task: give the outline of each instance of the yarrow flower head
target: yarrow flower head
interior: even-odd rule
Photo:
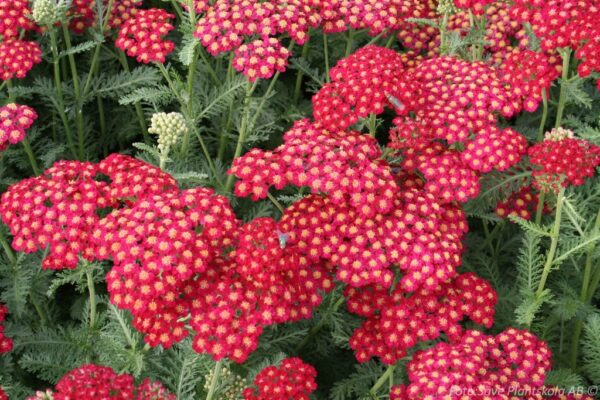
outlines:
[[[5,39],[10,38],[17,38],[22,30],[32,30],[34,25],[30,18],[31,13],[28,0],[0,0],[0,33]]]
[[[317,373],[315,369],[311,365],[304,363],[300,358],[285,358],[281,363],[279,367],[271,366],[265,368],[259,372],[254,381],[255,388],[248,388],[243,391],[244,400],[309,400],[311,393],[315,391],[317,387],[315,380]]]
[[[300,187],[307,186],[315,193],[327,193],[332,201],[337,204],[350,204],[367,217],[379,212],[388,212],[391,208],[397,187],[388,165],[378,160],[382,153],[375,139],[357,132],[331,131],[323,128],[320,124],[304,119],[297,121],[294,125],[284,136],[284,144],[272,151],[253,150],[242,157],[235,160],[229,173],[237,176],[241,180],[237,182],[235,192],[239,196],[251,196],[255,200],[265,198],[271,185],[280,190],[290,184]]]
[[[456,7],[463,9],[469,9],[476,15],[481,15],[484,13],[486,5],[492,3],[497,0],[454,0]]]
[[[8,338],[4,334],[4,329],[3,323],[5,320],[8,313],[7,307],[0,303],[0,354],[10,352],[8,351],[12,350],[13,344],[12,339]]]
[[[90,233],[99,220],[99,210],[117,208],[121,205],[177,187],[173,178],[154,167],[124,155],[114,154],[98,164],[74,161],[59,161],[40,176],[24,180],[13,185],[2,195],[0,205],[0,215],[4,223],[8,225],[14,238],[12,245],[15,250],[29,253],[48,248],[48,253],[42,263],[43,268],[50,269],[76,268],[80,255],[88,260],[94,259],[94,248],[90,240]]]
[[[67,15],[69,18],[69,26],[72,32],[79,34],[84,33],[86,29],[94,25],[95,19],[95,2],[90,0],[72,0],[70,9],[68,10]]]
[[[170,149],[177,144],[180,139],[188,133],[189,129],[183,115],[176,112],[166,113],[162,112],[153,114],[151,121],[151,126],[148,130],[149,133],[154,134],[158,136],[158,149],[163,153],[167,153],[168,155]]]
[[[532,174],[535,178],[536,187],[544,191],[558,191],[562,187],[583,185],[585,179],[593,176],[596,168],[600,163],[600,146],[594,145],[583,139],[575,139],[572,131],[561,128],[557,128],[546,134],[545,140],[530,147],[529,152],[530,162],[535,168]]]
[[[433,288],[456,275],[456,269],[461,261],[462,246],[461,238],[468,231],[464,213],[453,205],[440,206],[431,194],[415,188],[399,192],[389,213],[380,213],[367,217],[347,205],[333,203],[328,197],[312,195],[297,202],[287,209],[281,221],[282,231],[289,234],[288,242],[296,246],[313,261],[325,260],[336,266],[338,279],[354,287],[364,286],[375,283],[388,288],[392,283],[394,274],[389,266],[396,265],[405,273],[399,284],[410,292],[422,287]]]
[[[133,376],[126,374],[117,374],[112,368],[93,364],[85,364],[67,373],[57,383],[53,391],[39,392],[26,400],[69,400],[73,399],[84,400],[96,400],[100,399],[113,400],[175,400],[175,396],[171,394],[158,382],[152,382],[147,379],[139,386],[135,385]]]
[[[435,340],[443,333],[452,338],[459,338],[462,334],[461,322],[466,316],[474,322],[490,328],[494,320],[494,310],[497,300],[497,295],[489,283],[469,272],[440,285],[432,290],[422,289],[410,294],[398,286],[390,295],[387,289],[381,286],[370,286],[363,288],[349,288],[346,292],[348,311],[367,318],[350,338],[350,346],[355,352],[356,359],[361,363],[378,356],[385,364],[393,364],[400,358],[405,356],[410,348],[423,341]]]
[[[194,277],[206,270],[210,262],[230,244],[230,235],[238,223],[226,199],[215,195],[211,190],[199,188],[180,192],[175,190],[155,194],[135,203],[131,207],[114,211],[96,224],[92,234],[96,247],[96,258],[101,259],[112,258],[114,265],[106,278],[112,303],[123,309],[131,311],[134,316],[133,325],[145,335],[145,340],[152,346],[161,345],[166,348],[183,339],[187,334],[184,324],[177,320],[189,314],[190,303],[181,298],[182,293],[194,294],[190,291]]]
[[[4,81],[15,78],[24,78],[27,74],[34,66],[42,61],[41,56],[41,50],[36,42],[25,41],[11,38],[3,41],[0,45],[0,79]]]
[[[402,114],[408,111],[412,93],[415,90],[409,80],[404,79],[405,71],[404,63],[400,54],[392,50],[386,48],[370,45],[362,48],[347,58],[341,60],[330,72],[332,82],[325,85],[313,98],[314,118],[326,128],[332,130],[343,130],[371,114],[381,114],[386,107],[394,109],[397,113]]]
[[[132,18],[124,22],[121,27],[115,45],[122,50],[127,52],[128,56],[135,57],[139,62],[148,63],[153,62],[164,63],[167,57],[173,50],[175,46],[173,42],[163,38],[174,28],[169,20],[175,16],[168,13],[163,9],[155,9],[141,10]]]
[[[243,73],[252,83],[258,79],[267,79],[272,77],[275,72],[285,72],[290,54],[289,50],[283,47],[278,39],[271,38],[260,40],[255,40],[250,43],[241,45],[235,52],[235,57],[233,61],[233,65],[236,70]]]
[[[534,189],[533,185],[527,185],[513,193],[504,200],[502,200],[497,203],[495,211],[498,216],[505,218],[509,216],[516,216],[526,220],[530,220],[536,211],[539,200],[539,193]],[[547,212],[550,211],[545,205],[542,211]]]
[[[509,328],[495,336],[489,336],[474,330],[468,331],[459,339],[446,343],[442,342],[427,350],[417,352],[407,366],[409,384],[398,386],[392,389],[392,399],[405,400],[420,398],[442,398],[452,400],[462,400],[469,393],[490,393],[489,399],[505,399],[521,391],[534,394],[530,398],[534,400],[546,398],[539,394],[535,395],[536,389],[544,389],[544,380],[551,367],[551,352],[546,344],[529,332],[513,328]]]
[[[0,107],[0,151],[5,150],[9,144],[15,144],[21,142],[25,137],[26,130],[29,129],[38,117],[36,112],[30,107],[24,105],[20,105],[13,103]]]
[[[8,400],[8,396],[6,394],[2,386],[0,386],[0,400]]]

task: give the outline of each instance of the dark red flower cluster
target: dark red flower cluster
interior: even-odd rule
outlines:
[[[510,17],[509,12],[510,4],[503,1],[492,1],[483,10],[486,24],[485,29],[485,36],[484,55],[489,55],[497,62],[501,62],[505,56],[519,48],[527,49],[529,38],[522,24]],[[440,30],[428,25],[406,22],[400,28],[397,35],[405,47],[421,52],[430,58],[439,55],[441,42]],[[469,11],[461,11],[448,16],[446,31],[466,36],[471,31]],[[435,7],[430,7],[426,18],[441,21],[443,17],[437,13]],[[472,2],[464,0],[464,4]]]
[[[246,388],[243,392],[244,400],[309,400],[311,393],[315,391],[317,387],[315,380],[317,373],[315,369],[310,365],[305,363],[299,358],[287,358],[282,361],[279,367],[273,366],[268,366],[259,372],[254,381],[255,388]]]
[[[152,346],[162,345],[166,348],[188,336],[184,323],[177,320],[188,315],[190,305],[180,297],[192,283],[194,277],[205,271],[213,258],[229,245],[229,237],[238,224],[226,198],[215,196],[210,189],[193,189],[180,192],[174,190],[147,197],[128,208],[116,210],[96,223],[92,236],[96,245],[96,255],[98,259],[112,258],[114,266],[107,276],[107,283],[112,303],[123,309],[131,311],[134,316],[133,325],[146,335],[145,339]]]
[[[24,78],[34,65],[41,62],[41,51],[37,43],[33,42],[10,38],[5,40],[0,43],[0,79],[5,81],[14,78]]]
[[[390,365],[406,355],[407,351],[421,341],[435,340],[443,333],[454,339],[460,338],[462,334],[461,322],[466,316],[474,322],[489,328],[493,323],[497,296],[490,283],[470,273],[459,276],[431,290],[422,289],[409,294],[399,286],[389,294],[385,287],[372,285],[361,289],[351,288],[346,291],[348,311],[367,318],[351,337],[350,344],[359,362],[365,362],[374,357],[378,357],[385,363]]]
[[[494,169],[503,171],[518,163],[526,151],[527,141],[521,134],[511,129],[499,130],[497,124],[498,115],[510,116],[521,110],[522,98],[526,97],[525,89],[517,86],[512,87],[503,78],[500,72],[481,62],[472,63],[448,57],[425,60],[412,70],[407,77],[415,83],[416,90],[412,94],[416,107],[409,108],[410,114],[394,119],[395,127],[391,133],[390,147],[402,150],[404,158],[402,166],[410,172],[420,172],[427,180],[425,188],[444,202],[463,202],[475,197],[479,191],[479,179],[481,175]],[[452,149],[448,146],[461,141],[463,150]]]
[[[133,376],[126,374],[117,374],[112,368],[93,364],[86,364],[71,371],[63,376],[55,386],[55,390],[50,392],[54,400],[96,400],[100,399],[111,400],[175,400],[175,396],[171,394],[158,382],[152,382],[147,379],[139,386],[135,385]],[[38,396],[31,396],[27,400],[37,400]]]
[[[280,72],[284,72],[287,66],[290,53],[286,48],[282,47],[280,41],[274,38],[267,38],[269,39],[255,40],[248,44],[242,44],[235,52],[235,57],[233,61],[234,68],[248,77],[249,81],[253,83],[257,79],[267,79],[272,77],[276,71]]]
[[[67,15],[69,18],[69,27],[75,34],[82,34],[88,28],[94,25],[95,19],[95,0],[72,0],[70,9],[68,11]]]
[[[31,13],[28,0],[2,0],[0,3],[0,35],[2,35],[4,39],[18,37],[21,30],[33,30],[35,25],[30,18]]]
[[[4,335],[4,327],[2,323],[4,322],[8,313],[7,307],[0,303],[0,354],[8,352],[12,350],[13,344],[12,339],[8,338]]]
[[[190,284],[189,292],[193,295],[190,326],[197,332],[192,345],[197,352],[211,354],[216,360],[227,357],[238,363],[244,362],[250,353],[255,350],[264,326],[310,318],[313,309],[321,303],[321,293],[333,289],[333,283],[329,272],[322,263],[312,261],[300,253],[296,247],[286,241],[287,233],[275,221],[268,219],[259,219],[241,227],[237,232],[232,251],[226,257],[216,260],[206,273]]]
[[[400,113],[407,109],[406,103],[410,102],[412,93],[414,89],[409,80],[405,79],[405,68],[401,55],[395,51],[385,48],[371,45],[362,48],[347,58],[341,60],[330,72],[332,83],[324,85],[320,91],[313,97],[313,111],[315,120],[330,130],[343,130],[371,114],[381,114],[386,106]]]
[[[122,50],[127,52],[130,57],[136,57],[138,62],[149,63],[151,62],[164,63],[167,57],[173,50],[175,46],[173,42],[163,38],[174,28],[169,20],[175,16],[168,13],[163,9],[154,9],[140,10],[131,18],[126,21],[121,25],[115,45]]]
[[[96,19],[96,11],[97,9],[96,0],[73,0],[68,14],[71,18],[69,22],[69,27],[74,33],[81,34],[87,29],[95,25]],[[139,10],[139,8],[142,4],[143,0],[113,0],[112,5],[108,19],[108,26],[115,29],[119,28],[122,24],[135,16]],[[103,0],[105,9],[109,4],[109,0]]]
[[[575,139],[573,132],[559,127],[546,134],[545,140],[529,148],[530,161],[534,168],[535,186],[544,191],[558,191],[562,187],[582,185],[586,178],[594,176],[595,169],[600,163],[600,146],[594,145],[583,139]]]
[[[529,50],[522,50],[508,54],[499,66],[501,72],[504,80],[517,91],[517,95],[523,98],[523,109],[529,112],[534,112],[542,99],[542,92],[544,89],[548,97],[550,88],[552,83],[560,74],[561,67],[557,66],[558,57],[550,56]]]
[[[596,20],[599,14],[598,3],[594,0],[515,0],[510,10],[511,17],[518,21],[530,23],[533,33],[541,40],[541,46],[544,51],[551,51],[566,47],[579,48],[583,36],[588,36],[585,31],[589,30],[590,25],[581,22]],[[591,16],[592,20],[587,19],[587,15]]]
[[[542,394],[545,378],[551,367],[551,352],[546,344],[527,331],[510,328],[495,336],[489,336],[474,330],[467,331],[462,338],[446,343],[442,342],[427,350],[417,352],[407,366],[409,384],[398,386],[392,389],[391,399],[404,400],[419,398],[439,398],[458,400],[466,398],[499,400],[508,398],[522,391],[528,399],[547,399]],[[558,397],[552,399],[565,399],[590,398],[586,396]]]
[[[208,8],[196,27],[195,35],[212,55],[216,55],[236,49],[248,38],[257,36],[263,40],[284,33],[288,34],[295,42],[302,44],[307,40],[309,28],[318,26],[321,20],[317,8],[302,0],[280,0],[269,2],[262,2],[254,0],[218,0]]]
[[[0,388],[0,400],[8,400],[8,396],[7,396],[2,387],[1,385]]]
[[[461,240],[467,229],[466,218],[460,209],[452,205],[440,206],[431,194],[415,189],[398,192],[390,213],[379,213],[367,218],[348,205],[333,203],[330,198],[313,195],[299,201],[286,210],[281,222],[284,232],[289,233],[289,240],[312,260],[324,260],[337,266],[337,278],[352,286],[358,287],[374,283],[387,287],[391,286],[394,275],[390,267],[397,264],[404,274],[399,284],[409,292],[422,287],[433,288],[456,275],[456,267],[461,264],[462,245]]]
[[[526,220],[530,220],[536,211],[539,200],[539,193],[534,191],[533,185],[528,185],[523,187],[519,190],[513,193],[506,199],[498,202],[495,210],[497,215],[504,218],[511,216],[517,216]],[[549,211],[546,208],[545,211]]]
[[[75,161],[59,161],[40,176],[24,180],[13,185],[2,195],[0,206],[0,215],[14,237],[12,245],[16,250],[30,253],[41,249],[50,248],[42,264],[43,268],[53,269],[76,268],[80,256],[91,261],[96,253],[90,239],[92,230],[99,220],[99,211],[106,208],[117,207],[123,202],[127,202],[157,193],[177,186],[173,178],[156,168],[124,155],[114,154],[97,165]]]
[[[26,130],[29,129],[38,117],[37,113],[30,107],[24,105],[20,105],[13,103],[11,103],[4,106],[0,107],[0,151],[5,150],[9,144],[15,144],[21,142],[25,137]]]
[[[320,124],[305,119],[296,121],[293,128],[284,135],[284,144],[272,151],[253,150],[242,157],[235,160],[229,172],[241,179],[236,185],[235,194],[243,197],[251,195],[254,200],[265,198],[271,185],[279,190],[290,184],[300,187],[307,186],[316,194],[325,192],[334,204],[350,204],[360,213],[366,216],[373,216],[376,212],[390,212],[398,188],[394,180],[388,165],[380,160],[381,152],[375,139],[357,132],[333,131],[326,130]]]
[[[489,4],[494,2],[496,0],[454,0],[454,4],[459,8],[464,9],[470,9],[474,15],[480,15],[484,14],[485,10],[485,6]]]

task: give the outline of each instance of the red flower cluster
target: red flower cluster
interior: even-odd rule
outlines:
[[[28,0],[0,0],[0,35],[2,35],[4,39],[18,37],[21,30],[31,30],[34,28],[34,24],[30,18],[31,13]]]
[[[157,382],[152,382],[147,379],[139,386],[135,385],[133,376],[126,374],[116,374],[115,371],[108,367],[91,364],[86,364],[69,372],[61,378],[55,386],[54,392],[50,392],[54,400],[95,400],[99,399],[114,400],[175,400],[175,396],[166,391],[162,384]],[[39,397],[31,396],[27,400],[35,400]]]
[[[527,153],[527,141],[524,136],[512,129],[508,128],[501,131],[495,129],[479,135],[465,144],[465,148],[460,154],[462,161],[469,166],[472,170],[484,173],[490,172],[493,168],[499,171],[504,171],[517,163]]]
[[[5,321],[8,311],[7,307],[0,303],[0,354],[8,352],[12,350],[13,344],[12,339],[8,338],[4,335],[4,326],[1,324]]]
[[[529,112],[534,112],[542,99],[542,91],[545,90],[548,99],[551,84],[559,76],[561,67],[557,66],[557,58],[553,56],[549,56],[529,50],[523,50],[510,53],[503,60],[499,67],[504,80],[510,84],[522,98],[523,108]]]
[[[0,151],[5,150],[9,144],[15,144],[21,142],[25,137],[25,131],[30,128],[38,117],[37,113],[31,108],[27,106],[10,103],[0,108]]]
[[[163,39],[175,27],[168,21],[175,16],[168,13],[163,9],[155,9],[139,10],[134,17],[129,19],[122,24],[115,45],[132,57],[136,57],[138,62],[149,63],[151,62],[164,63],[167,56],[173,51],[175,44],[171,41]]]
[[[8,400],[8,398],[2,387],[0,385],[0,400]]]
[[[541,41],[541,46],[544,51],[550,51],[566,47],[578,48],[583,36],[588,36],[585,31],[589,29],[589,25],[581,22],[589,21],[585,15],[590,15],[597,24],[598,6],[595,0],[515,0],[510,10],[511,17],[518,21],[530,23],[533,32]]]
[[[25,41],[11,38],[5,40],[0,43],[0,79],[4,81],[15,78],[24,78],[28,72],[32,69],[34,65],[41,62],[41,50],[36,42]]]
[[[464,9],[469,9],[476,15],[480,15],[484,14],[485,10],[485,6],[489,4],[494,2],[496,0],[454,0],[456,7]]]
[[[593,145],[585,140],[574,138],[573,132],[559,127],[546,134],[545,140],[530,147],[529,152],[530,162],[535,168],[532,175],[536,178],[534,186],[544,191],[558,191],[562,187],[582,185],[586,178],[594,176],[595,169],[600,163],[600,146]]]
[[[310,365],[305,363],[299,358],[287,358],[282,361],[280,367],[272,366],[267,367],[259,372],[254,381],[255,388],[246,388],[243,393],[244,400],[309,400],[310,394],[316,390],[317,386],[315,380],[317,373],[315,369]]]
[[[440,343],[427,350],[417,352],[407,367],[410,384],[395,387],[392,391],[391,399],[404,400],[419,398],[441,398],[453,400],[468,398],[483,398],[495,400],[505,399],[521,391],[528,393],[527,398],[532,400],[547,398],[535,392],[544,388],[544,381],[551,364],[551,353],[547,345],[529,332],[510,328],[495,336],[489,336],[477,331],[467,331],[463,337],[450,343]]]
[[[319,305],[322,299],[320,293],[333,289],[333,283],[328,270],[320,263],[313,262],[299,253],[297,248],[286,243],[286,234],[275,221],[268,219],[259,219],[240,228],[233,246],[234,250],[225,258],[216,260],[216,264],[189,286],[192,297],[191,325],[196,332],[193,345],[197,352],[209,352],[216,360],[226,357],[239,363],[244,362],[250,353],[255,350],[264,326],[278,323],[293,322],[311,317],[313,309]]]
[[[431,290],[422,289],[410,294],[398,286],[389,295],[387,289],[381,286],[370,286],[358,289],[352,288],[346,291],[348,311],[367,318],[351,337],[350,344],[359,362],[365,362],[374,357],[378,357],[385,363],[390,365],[406,355],[406,351],[421,341],[435,340],[443,333],[454,339],[460,338],[462,334],[461,321],[466,317],[488,328],[492,326],[497,295],[489,283],[468,272]]]
[[[75,33],[80,34],[84,33],[87,28],[94,26],[96,19],[96,0],[73,0],[71,7],[68,13],[71,17],[69,24],[71,30]],[[112,28],[119,28],[122,24],[135,16],[139,10],[139,8],[142,4],[143,0],[113,0],[112,7],[108,20],[108,26]],[[110,0],[103,0],[105,9],[108,5]]]
[[[392,207],[395,193],[398,189],[388,165],[380,160],[381,152],[374,138],[355,132],[343,132],[325,130],[320,124],[304,119],[296,122],[293,128],[284,135],[284,144],[273,151],[252,150],[242,157],[235,160],[229,173],[236,175],[241,180],[237,182],[235,193],[239,196],[252,195],[253,200],[266,198],[270,184],[280,189],[290,184],[300,187],[309,186],[314,194],[326,193],[334,204],[350,204],[360,213],[366,216],[372,216],[378,212],[388,212]]]
[[[180,297],[192,283],[194,277],[208,268],[208,263],[229,244],[228,237],[238,224],[226,198],[215,196],[209,189],[193,189],[181,192],[170,191],[145,198],[128,208],[116,210],[97,223],[92,235],[97,248],[96,255],[99,259],[112,258],[114,266],[107,276],[107,283],[112,302],[120,308],[130,310],[134,316],[133,325],[146,335],[145,339],[152,346],[162,345],[166,348],[183,339],[187,334],[184,323],[177,320],[188,315],[190,306]]]
[[[508,198],[503,201],[499,201],[496,207],[496,214],[500,216],[500,217],[517,216],[526,220],[530,220],[535,213],[539,199],[539,193],[535,192],[532,185],[528,185],[523,187],[519,190],[511,194]]]
[[[0,215],[4,223],[8,225],[14,238],[12,245],[17,250],[29,253],[49,247],[49,251],[42,264],[43,268],[53,269],[76,268],[79,255],[89,260],[93,259],[95,253],[93,245],[90,241],[90,233],[99,220],[98,211],[110,207],[118,207],[120,203],[151,195],[176,186],[174,179],[155,168],[125,155],[113,154],[97,165],[75,161],[60,161],[40,176],[24,180],[11,186],[2,196],[0,206]]]
[[[241,45],[235,52],[235,57],[233,61],[234,68],[248,77],[249,81],[253,83],[257,79],[266,79],[270,78],[274,75],[275,71],[284,72],[286,69],[290,53],[286,48],[282,47],[280,41],[274,38],[267,38],[269,39],[256,40],[248,44]]]
[[[89,27],[93,26],[95,21],[95,0],[72,0],[70,9],[68,11],[67,15],[70,17],[69,22],[69,27],[75,34],[82,34]]]
[[[501,62],[505,56],[515,50],[514,43],[520,48],[527,48],[529,38],[522,24],[510,17],[508,12],[510,5],[503,1],[489,2],[483,13],[486,21],[484,53],[497,62]],[[434,57],[440,54],[441,37],[439,29],[426,25],[405,22],[399,29],[398,37],[405,47],[424,53],[429,57]],[[448,17],[447,26],[447,31],[457,33],[465,37],[470,32],[470,17],[468,11],[461,11]],[[442,18],[434,8],[430,8],[425,18],[437,20],[441,22]],[[472,3],[468,0],[460,0],[465,3]]]
[[[332,83],[324,85],[322,89],[313,97],[313,109],[315,120],[330,130],[343,130],[370,114],[382,114],[385,107],[390,107],[401,113],[407,109],[406,105],[411,99],[410,95],[414,90],[409,80],[404,78],[405,72],[403,60],[400,54],[389,49],[371,45],[362,48],[347,58],[341,60],[330,72]]]

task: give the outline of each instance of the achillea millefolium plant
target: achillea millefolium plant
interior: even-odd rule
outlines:
[[[599,0],[274,0],[0,0],[0,348],[0,399],[77,400],[355,400],[368,399],[417,400],[593,399],[600,384],[600,131],[600,8]]]

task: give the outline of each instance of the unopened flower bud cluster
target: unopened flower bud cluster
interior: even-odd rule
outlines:
[[[163,153],[168,152],[170,148],[177,144],[178,140],[186,134],[187,134],[188,130],[185,120],[182,114],[174,112],[170,113],[160,112],[162,113],[155,113],[152,117],[151,122],[151,126],[148,130],[149,133],[158,135],[158,149]]]

